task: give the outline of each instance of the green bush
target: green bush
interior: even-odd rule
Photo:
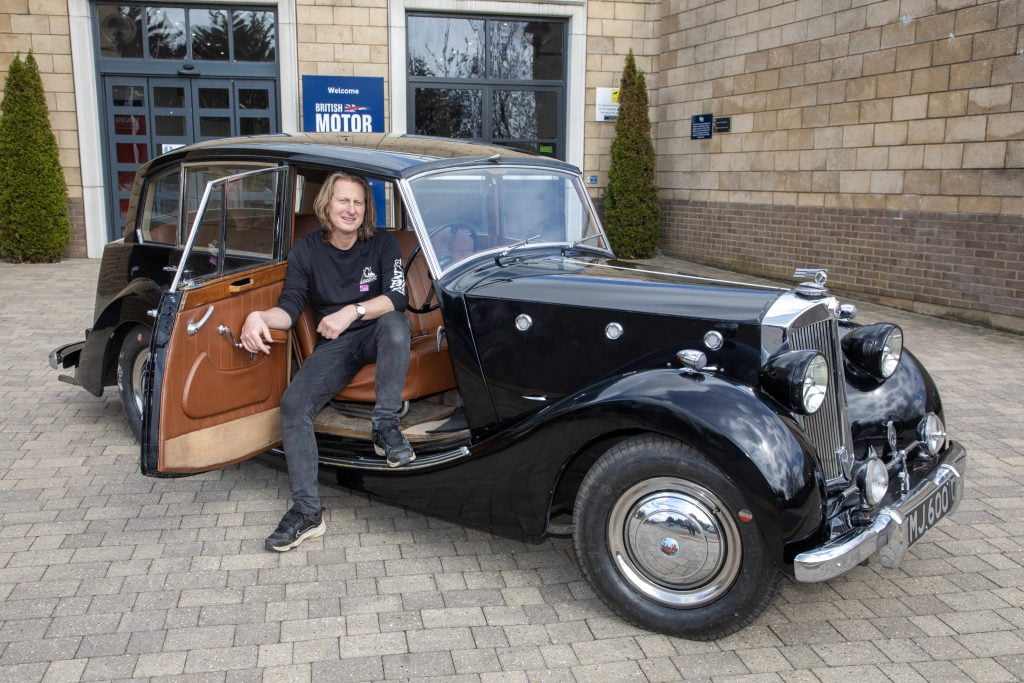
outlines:
[[[70,237],[66,184],[59,158],[57,143],[51,128],[39,68],[30,52],[25,60],[16,57],[8,70],[0,120],[0,255],[13,262],[53,262],[61,259]]]
[[[654,180],[655,168],[655,155],[651,139],[647,92],[643,72],[637,69],[632,50],[626,59],[619,92],[619,113],[615,129],[616,134],[611,149],[611,161],[608,184],[604,201],[604,223],[616,255],[621,258],[646,258],[653,255],[658,242],[660,209]]]

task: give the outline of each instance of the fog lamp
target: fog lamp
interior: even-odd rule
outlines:
[[[932,456],[938,455],[945,446],[947,435],[942,421],[935,413],[928,413],[919,423],[917,429],[917,438],[926,452]]]
[[[888,472],[884,463],[878,457],[870,457],[858,473],[858,485],[866,501],[872,506],[878,505],[884,498],[888,490],[889,480]]]

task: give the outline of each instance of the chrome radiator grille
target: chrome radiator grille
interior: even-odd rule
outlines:
[[[838,333],[838,323],[833,317],[825,320],[794,328],[789,331],[790,348],[794,350],[816,350],[826,358],[830,369],[830,385],[826,400],[818,411],[811,416],[799,416],[799,421],[819,453],[819,466],[828,481],[847,477],[849,460],[852,456],[852,438],[848,420],[843,365]]]

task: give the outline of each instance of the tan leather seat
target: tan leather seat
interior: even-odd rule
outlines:
[[[411,400],[449,390],[457,386],[446,343],[442,342],[442,348],[438,351],[436,337],[437,329],[444,324],[439,310],[418,314],[408,310],[405,313],[410,322],[412,336],[409,368],[402,394],[402,400]],[[360,370],[350,383],[335,398],[339,400],[371,403],[376,401],[375,384],[375,364],[369,364]],[[296,350],[300,363],[314,350],[317,338],[312,307],[308,304],[297,321],[294,329]],[[430,288],[431,281],[425,259],[420,255],[408,273],[406,285],[409,301],[423,304]],[[419,244],[414,232],[408,231],[393,232],[397,240],[403,260],[407,263],[411,252]],[[311,231],[310,222],[303,217],[296,216],[295,237],[301,237],[300,230]]]

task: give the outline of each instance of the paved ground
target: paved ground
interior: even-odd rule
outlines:
[[[99,399],[57,380],[45,361],[51,347],[76,339],[90,322],[98,261],[73,260],[54,266],[0,266],[0,681],[154,678],[200,680],[356,680],[462,676],[467,680],[591,680],[701,678],[760,681],[797,680],[1018,680],[1024,677],[1024,442],[1020,429],[1024,408],[1024,338],[872,306],[862,306],[862,319],[894,319],[904,326],[909,345],[924,359],[944,392],[950,433],[966,444],[973,460],[966,499],[960,510],[917,545],[901,570],[886,570],[873,563],[825,585],[786,585],[778,602],[750,628],[717,642],[695,643],[631,629],[600,605],[583,580],[565,539],[531,547],[433,520],[338,489],[326,491],[329,535],[283,556],[264,553],[261,542],[287,507],[286,475],[258,461],[180,480],[151,480],[139,476],[136,451],[113,393]]]

